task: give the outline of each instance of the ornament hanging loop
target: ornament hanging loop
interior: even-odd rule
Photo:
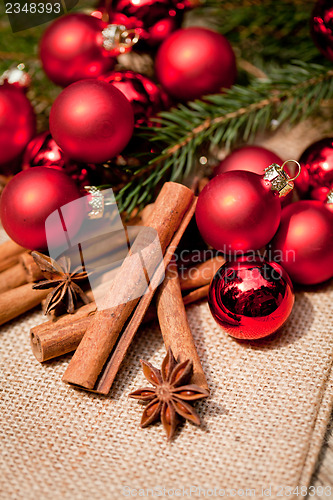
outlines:
[[[289,178],[289,181],[293,182],[294,181],[298,178],[301,172],[301,166],[299,162],[295,160],[291,159],[293,160],[287,160],[282,164],[281,169],[284,170],[284,166],[289,163],[291,162],[296,164],[298,169],[297,173],[293,178]]]
[[[138,30],[134,29],[128,29],[123,25],[110,24],[102,31],[103,41],[103,47],[108,51],[113,52],[112,56],[113,55],[123,54],[129,51],[139,40],[139,34]]]

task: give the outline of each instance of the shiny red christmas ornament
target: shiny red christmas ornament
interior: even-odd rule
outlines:
[[[43,167],[37,167],[19,173],[11,179],[3,191],[0,201],[0,214],[2,225],[9,236],[20,245],[26,248],[38,250],[47,250],[47,245],[45,229],[45,221],[50,214],[64,205],[79,198],[80,192],[74,181],[63,172],[55,169]],[[84,215],[82,209],[78,210],[74,208],[66,215],[66,226],[73,234],[80,228]],[[51,239],[48,243],[55,247],[63,238],[63,230],[62,225],[60,233],[58,224]]]
[[[191,27],[192,28],[181,29],[175,32],[163,42],[158,51],[155,62],[155,67],[158,80],[168,93],[175,98],[181,100],[191,100],[202,97],[204,95],[220,92],[222,88],[230,88],[235,81],[236,75],[235,55],[229,42],[224,36],[205,28]]]
[[[107,50],[103,47],[104,40],[102,32],[107,24],[96,18],[82,13],[76,13],[60,17],[47,28],[42,37],[40,44],[40,56],[44,70],[48,77],[55,83],[61,86],[65,86],[82,79],[91,78],[95,78],[108,71],[114,67],[115,61]]]
[[[0,170],[3,174],[9,163],[17,160],[23,152],[27,144],[34,135],[36,127],[36,121],[34,111],[29,101],[22,90],[14,85],[5,84],[0,87]]]
[[[262,248],[270,241],[276,232],[280,223],[281,207],[279,196],[275,189],[275,182],[280,180],[287,186],[292,188],[289,178],[283,173],[283,165],[280,172],[275,167],[271,166],[270,171],[261,176],[252,172],[242,171],[231,171],[214,177],[205,187],[199,196],[196,211],[196,219],[199,230],[205,241],[216,249],[228,254],[237,251],[245,252]]]
[[[148,125],[152,124],[150,118],[168,107],[168,98],[163,90],[150,79],[147,77],[135,72],[128,70],[122,71],[114,71],[100,77],[99,79],[111,84],[123,93],[131,104],[134,114],[135,126]]]
[[[280,227],[272,243],[273,258],[280,263],[288,273],[293,281],[302,284],[316,284],[325,281],[333,276],[333,213],[322,202],[311,200],[298,201],[283,209],[281,219]]]
[[[180,27],[183,17],[184,11],[192,7],[191,2],[184,0],[115,0],[111,8],[108,12],[109,17],[108,22],[111,24],[122,25],[129,29],[135,29],[141,40],[145,41],[150,45],[157,45],[167,38],[172,32]],[[105,11],[106,5],[103,1],[99,7],[101,12]]]
[[[319,0],[316,4],[312,13],[311,22],[311,31],[312,37],[316,45],[325,57],[332,61],[333,61],[333,5],[331,0]]]
[[[307,198],[316,199],[320,201],[325,201],[328,193],[333,187],[333,138],[329,137],[318,141],[309,146],[302,154],[299,161],[302,168],[301,173],[295,182],[295,186],[297,191],[302,198]]]
[[[93,80],[82,80],[71,85],[62,91],[53,104],[50,115],[50,131],[57,144],[70,158],[87,163],[102,163],[119,154],[125,147],[132,136],[134,125],[134,117],[131,105],[122,92],[113,86],[103,81]]]
[[[49,131],[47,131],[39,134],[30,141],[27,146],[23,157],[22,166],[22,170],[26,170],[30,168],[43,166],[44,167],[53,168],[64,171],[68,176],[72,178],[79,187],[83,187],[90,184],[89,177],[89,170],[87,165],[79,165],[68,157],[60,148],[53,139]]]
[[[294,294],[290,279],[285,271],[279,264],[265,262],[260,259],[248,258],[244,257],[232,262],[225,263],[214,276],[210,286],[208,299],[211,312],[216,322],[230,335],[238,339],[245,339],[249,340],[263,338],[275,332],[282,327],[288,318],[292,310],[294,302]]]

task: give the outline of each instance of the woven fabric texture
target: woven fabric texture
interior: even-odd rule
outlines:
[[[255,498],[261,498],[261,489],[271,487],[271,498],[278,498],[279,487],[308,486],[316,462],[332,407],[333,283],[297,291],[295,307],[289,320],[281,333],[269,339],[247,343],[234,341],[217,327],[205,302],[188,308],[189,321],[211,390],[211,398],[196,404],[204,423],[200,429],[187,423],[178,432],[174,441],[167,444],[161,424],[143,430],[139,428],[142,406],[136,401],[127,399],[128,393],[146,383],[140,368],[139,358],[143,358],[158,366],[166,353],[157,324],[140,329],[108,397],[103,397],[76,390],[60,381],[71,355],[40,365],[33,356],[29,344],[29,328],[45,320],[39,310],[28,314],[0,328],[0,499],[40,500],[58,498],[65,500],[116,499],[140,493],[151,496],[154,489],[157,497],[158,488],[166,488],[165,495],[171,497],[173,489],[180,489],[177,495],[189,494],[191,486],[191,497],[203,497],[203,491],[225,489],[225,497],[242,498],[246,497],[239,490],[255,489]],[[294,151],[293,158],[308,144],[301,143],[295,152],[294,134],[287,133],[285,139],[286,158]],[[317,138],[309,136],[308,143]],[[304,129],[298,136],[305,137]]]

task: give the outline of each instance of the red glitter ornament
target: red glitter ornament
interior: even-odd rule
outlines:
[[[7,164],[18,159],[23,152],[27,144],[35,134],[36,122],[34,111],[29,101],[22,90],[15,85],[9,85],[8,83],[0,86],[0,170],[2,174],[11,166]]]
[[[116,156],[125,148],[133,133],[134,121],[132,107],[122,92],[113,86],[103,81],[93,80],[82,80],[71,85],[61,92],[52,106],[50,116],[50,131],[57,144],[70,158],[87,163],[102,163]]]
[[[275,190],[276,187],[280,190],[281,186],[276,186],[276,181],[283,183],[283,188],[293,188],[289,178],[283,173],[283,164],[279,171],[272,165],[264,176],[245,171],[231,171],[214,177],[205,187],[199,196],[196,211],[196,219],[199,230],[205,241],[216,249],[223,251],[225,254],[241,251],[245,252],[259,249],[267,244],[272,238],[276,232],[280,223],[281,205],[278,194]]]
[[[326,199],[328,193],[333,187],[333,137],[325,138],[314,143],[303,152],[299,161],[302,167],[301,173],[295,182],[296,189],[301,197],[315,199],[322,201]]]
[[[49,131],[47,131],[39,134],[28,143],[24,154],[22,164],[22,170],[26,170],[33,167],[40,167],[40,166],[62,170],[80,187],[90,184],[89,177],[89,170],[87,165],[79,165],[68,157],[60,148],[53,139]]]
[[[100,77],[99,79],[111,84],[123,93],[132,106],[134,114],[134,120],[136,126],[153,124],[149,119],[162,110],[167,108],[169,103],[165,92],[149,78],[133,71],[125,70],[127,71],[114,71]]]
[[[311,22],[311,31],[312,37],[316,45],[323,55],[330,60],[333,61],[333,7],[332,0],[319,0],[316,4],[312,13]]]
[[[272,247],[274,259],[281,263],[288,273],[293,281],[302,284],[316,284],[325,281],[333,276],[333,214],[322,202],[311,200],[298,201],[283,209],[281,219],[280,227],[275,237],[272,242]]]
[[[45,226],[45,221],[50,214],[64,205],[79,198],[80,192],[74,181],[63,172],[52,168],[37,167],[21,172],[13,177],[4,189],[0,201],[0,211],[1,221],[6,232],[18,244],[26,248],[38,250],[43,250],[47,249]],[[76,210],[75,205],[66,218],[66,227],[74,234],[80,227],[84,216],[81,205],[80,210]],[[60,223],[55,229],[48,243],[55,247],[62,241],[64,229]]]
[[[240,170],[253,172],[259,175],[263,175],[266,168],[270,165],[274,163],[281,165],[283,162],[281,158],[273,152],[261,146],[247,145],[233,151],[215,168],[214,175],[236,170]],[[280,200],[283,207],[292,202],[292,191],[287,196],[283,196]],[[285,171],[289,174],[287,167]]]
[[[236,77],[235,55],[227,39],[221,35],[205,28],[193,27],[178,30],[165,40],[158,50],[155,62],[155,67],[158,80],[168,93],[175,98],[184,101],[199,98],[205,95],[220,92],[222,88],[230,88],[234,82]]]
[[[279,264],[265,262],[260,259],[251,259],[244,257],[232,262],[228,262],[221,267],[214,277],[210,286],[208,299],[211,312],[216,322],[230,335],[238,339],[245,339],[249,340],[263,338],[275,332],[283,326],[292,311],[294,300],[293,288],[289,277]]]
[[[79,13],[63,16],[55,21],[47,28],[42,37],[40,44],[40,56],[44,70],[48,77],[55,83],[61,86],[65,86],[82,79],[91,78],[95,78],[108,71],[114,67],[115,61],[107,50],[103,47],[104,39],[102,33],[107,24],[100,20],[88,15]]]

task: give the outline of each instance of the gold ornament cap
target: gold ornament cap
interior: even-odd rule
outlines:
[[[298,161],[294,160],[286,160],[281,166],[275,163],[274,163],[265,169],[264,179],[270,182],[272,190],[278,193],[280,197],[286,196],[294,187],[293,181],[300,175],[301,171],[301,167]],[[297,174],[292,178],[290,178],[284,169],[285,165],[290,162],[292,162],[296,164],[298,168]]]
[[[329,204],[333,204],[333,189],[331,190],[330,191],[327,196],[326,203]]]

